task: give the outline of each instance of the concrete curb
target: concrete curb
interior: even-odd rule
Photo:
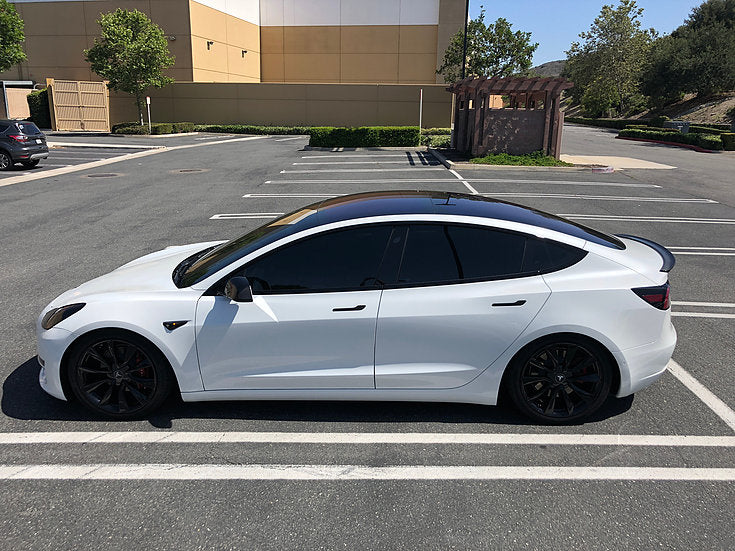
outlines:
[[[316,147],[306,145],[303,149],[305,150],[320,151],[332,152],[355,151],[431,151],[425,146],[388,147]]]
[[[428,151],[443,165],[449,170],[468,169],[488,169],[495,170],[512,168],[533,171],[550,171],[561,170],[566,172],[571,171],[582,172],[592,170],[592,172],[612,172],[615,170],[611,167],[606,167],[595,165],[580,165],[572,167],[567,167],[559,166],[555,167],[537,166],[513,165],[493,165],[475,164],[467,162],[455,162],[448,159],[441,153],[433,148],[429,148]]]
[[[123,144],[92,143],[72,142],[62,142],[46,141],[50,148],[59,147],[97,148],[102,149],[159,149],[164,148],[167,146],[159,145],[145,145]]]
[[[664,141],[640,138],[629,137],[625,137],[617,136],[616,139],[653,143],[676,147],[684,148],[696,151],[697,152],[708,153],[721,154],[726,153],[725,151],[715,150],[711,150],[705,149],[695,145]]]

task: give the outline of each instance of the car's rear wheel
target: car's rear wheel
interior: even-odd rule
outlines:
[[[11,169],[14,163],[13,163],[12,159],[8,153],[4,151],[0,151],[0,171],[6,171]]]
[[[81,403],[94,412],[114,419],[129,419],[143,417],[159,407],[169,394],[173,386],[173,378],[168,364],[162,353],[148,341],[132,333],[112,331],[105,331],[92,334],[79,340],[69,358],[68,369],[70,387]]]
[[[600,408],[609,394],[613,376],[613,368],[604,350],[598,345],[588,340],[570,334],[536,341],[521,351],[514,359],[507,378],[509,392],[517,408],[523,413],[537,420],[551,424],[562,424],[578,420],[590,415]]]
[[[27,161],[22,161],[21,164],[26,168],[32,168],[36,167],[39,163],[39,160],[31,160]]]

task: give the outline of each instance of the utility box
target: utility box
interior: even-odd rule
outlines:
[[[665,121],[663,125],[664,128],[668,128],[677,129],[680,133],[685,134],[689,133],[690,121]]]

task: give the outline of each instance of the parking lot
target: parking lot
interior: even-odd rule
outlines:
[[[669,165],[669,169],[627,169],[604,175],[587,170],[446,166],[429,152],[406,149],[374,150],[319,150],[306,148],[308,138],[197,135],[160,143],[167,149],[105,165],[0,187],[3,316],[0,373],[3,379],[0,424],[0,528],[7,548],[75,549],[100,547],[306,549],[622,548],[723,549],[731,547],[735,485],[735,204],[732,188],[735,158],[615,140],[605,131],[566,127],[564,153],[629,157]],[[671,277],[674,322],[680,338],[669,370],[659,382],[630,398],[610,399],[592,421],[568,427],[533,426],[507,405],[492,407],[457,404],[401,403],[170,403],[146,421],[113,423],[92,418],[80,406],[54,400],[39,389],[33,329],[36,314],[57,294],[144,254],[171,245],[232,238],[306,204],[337,195],[387,189],[433,189],[490,196],[539,208],[605,231],[645,236],[669,247],[678,258]],[[60,147],[48,159],[63,166],[121,155],[121,150]],[[130,141],[130,145],[150,145],[154,140]]]

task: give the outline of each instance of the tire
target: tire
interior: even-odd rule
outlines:
[[[21,164],[26,168],[32,168],[36,167],[39,163],[39,160],[31,160],[27,161],[22,161]]]
[[[166,399],[174,386],[173,374],[167,360],[160,351],[147,340],[131,332],[110,330],[92,333],[76,342],[67,362],[68,383],[73,393],[82,404],[96,414],[113,419],[122,420],[143,418],[159,407]]]
[[[561,424],[573,422],[589,416],[599,409],[609,395],[613,376],[613,368],[607,354],[601,346],[587,339],[573,335],[559,335],[536,341],[522,349],[512,362],[506,379],[507,389],[517,409],[529,417],[547,424]]]
[[[13,160],[7,152],[0,150],[0,171],[6,171],[11,170],[14,164]]]

